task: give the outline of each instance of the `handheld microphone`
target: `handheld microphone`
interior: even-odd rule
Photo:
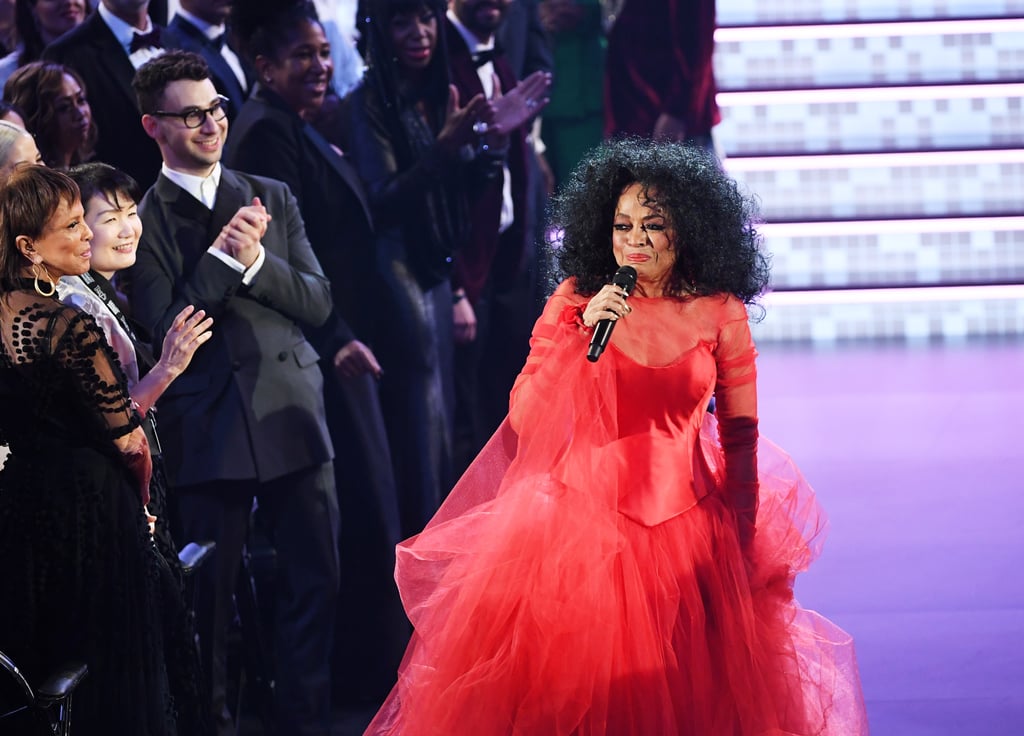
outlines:
[[[587,358],[590,362],[596,362],[607,346],[613,328],[617,320],[603,319],[597,323],[588,349]],[[627,298],[635,286],[637,278],[637,271],[631,266],[626,265],[619,268],[613,278],[612,283],[622,289]]]

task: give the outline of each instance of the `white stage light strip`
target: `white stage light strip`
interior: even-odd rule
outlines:
[[[1024,83],[994,83],[984,84],[901,86],[866,87],[728,92],[717,92],[716,99],[720,107],[792,105],[807,105],[831,103],[857,103],[938,99],[976,99],[1015,98],[1024,97]]]
[[[756,229],[765,237],[819,237],[884,234],[907,234],[961,232],[1024,231],[1024,216],[1016,217],[979,217],[888,220],[869,220],[790,223],[762,223]]]
[[[762,298],[765,306],[799,306],[822,305],[920,303],[978,301],[1024,300],[1024,285],[978,285],[974,286],[955,286],[877,289],[844,289],[809,291],[790,291],[768,292]]]
[[[883,168],[941,166],[960,166],[1024,164],[1024,149],[998,149],[990,150],[903,152],[860,154],[814,154],[792,156],[727,157],[723,163],[728,172],[799,170]]]
[[[717,28],[714,35],[716,42],[721,43],[829,38],[850,38],[927,35],[1003,34],[1024,31],[1024,19],[1009,18],[1001,19],[926,21],[825,24],[811,25]]]

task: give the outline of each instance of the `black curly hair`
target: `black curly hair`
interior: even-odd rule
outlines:
[[[677,256],[667,291],[676,296],[730,293],[749,305],[766,288],[769,278],[769,261],[760,248],[761,238],[755,228],[756,203],[741,193],[735,182],[726,175],[716,157],[705,149],[681,143],[635,138],[624,138],[603,142],[581,161],[550,204],[553,259],[557,264],[555,276],[560,279],[575,277],[578,293],[592,295],[611,280],[618,266],[614,258],[611,239],[615,208],[624,189],[635,182],[644,186],[644,194],[661,206],[677,236]]]
[[[314,3],[310,0],[245,0],[233,3],[230,18],[231,26],[238,40],[242,56],[250,63],[254,63],[258,55],[276,59],[280,53],[291,41],[297,31],[307,23],[322,25]]]

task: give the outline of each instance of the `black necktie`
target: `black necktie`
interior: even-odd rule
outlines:
[[[496,48],[489,49],[485,49],[472,54],[472,59],[476,67],[478,68],[492,61],[497,57],[498,53]]]
[[[226,40],[226,34],[227,33],[223,32],[213,38],[209,39],[208,43],[214,48],[219,51],[223,50]]]
[[[129,54],[133,53],[141,49],[152,48],[161,48],[159,28],[154,27],[152,31],[146,34],[134,33],[129,46]]]

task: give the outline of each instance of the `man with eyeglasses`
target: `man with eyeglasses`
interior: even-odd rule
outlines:
[[[145,131],[158,144],[163,160],[161,175],[138,207],[145,230],[131,278],[131,301],[136,317],[160,343],[181,303],[206,310],[217,326],[203,350],[163,398],[158,410],[170,486],[177,499],[184,538],[216,540],[215,558],[198,570],[197,626],[219,734],[234,733],[226,703],[226,636],[240,560],[255,496],[276,551],[275,700],[279,734],[330,734],[330,656],[339,578],[337,554],[338,509],[317,352],[304,336],[302,327],[323,325],[332,311],[331,290],[307,238],[295,199],[282,182],[232,171],[219,163],[228,129],[225,99],[217,93],[203,58],[191,52],[170,51],[139,68],[134,83]]]

